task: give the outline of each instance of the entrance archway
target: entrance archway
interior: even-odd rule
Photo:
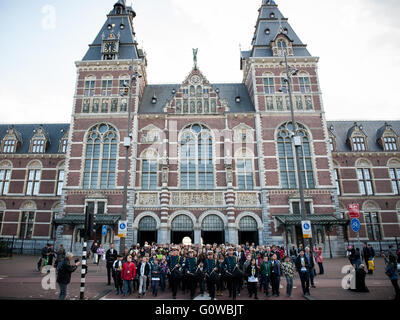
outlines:
[[[256,243],[254,244],[258,245],[258,234],[257,221],[253,218],[250,216],[244,216],[239,222],[239,244],[244,244],[247,242],[252,243]]]
[[[157,242],[157,223],[155,219],[150,216],[146,216],[141,219],[139,223],[138,234],[138,241],[142,246],[146,242],[150,243],[151,244],[153,242]]]
[[[203,219],[201,227],[201,235],[203,239],[203,243],[208,244],[215,244],[213,243],[221,244],[225,242],[224,222],[223,221],[220,217],[214,214],[210,214]]]
[[[193,232],[194,227],[191,218],[186,215],[182,214],[180,214],[173,219],[171,223],[171,243],[178,244],[182,243],[183,238],[187,237],[191,238],[191,239],[193,243],[194,237],[194,230]]]

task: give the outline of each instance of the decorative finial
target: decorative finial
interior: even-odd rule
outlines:
[[[192,49],[193,51],[193,57],[194,65],[194,69],[197,70],[197,60],[198,48],[194,49]]]

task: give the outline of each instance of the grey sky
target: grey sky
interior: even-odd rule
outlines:
[[[400,111],[397,93],[400,88],[397,80],[400,70],[400,0],[349,0],[345,1],[297,0],[276,0],[280,9],[302,41],[307,44],[311,54],[320,57],[319,72],[327,120],[353,120],[400,119]],[[2,123],[43,122],[70,122],[76,76],[74,61],[82,59],[90,42],[95,38],[115,0],[18,0],[0,0],[0,25],[3,31],[3,44],[7,43],[12,50],[12,55],[3,51],[0,66],[3,75],[0,81],[0,106]],[[244,49],[249,49],[261,0],[137,0],[132,3],[136,12],[135,29],[140,46],[145,49],[148,59],[149,83],[181,83],[192,68],[192,48],[199,48],[198,65],[210,82],[241,82],[242,76],[239,66],[239,43]],[[49,18],[49,8],[55,9],[54,19]]]

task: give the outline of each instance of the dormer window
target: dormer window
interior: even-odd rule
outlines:
[[[16,149],[17,141],[15,140],[4,140],[3,143],[3,153],[15,153]]]
[[[366,151],[366,147],[365,138],[363,137],[353,137],[352,140],[353,147],[353,151]]]
[[[275,14],[274,13],[270,13],[270,18],[273,18],[271,19],[275,18]]]
[[[396,142],[396,137],[386,137],[382,140],[384,141],[384,145],[385,151],[398,151],[397,140]]]
[[[60,150],[62,153],[66,153],[67,149],[68,141],[68,139],[64,138],[62,139],[61,140],[60,146]]]
[[[47,142],[43,139],[33,139],[32,142],[32,153],[44,153],[45,147],[45,142]]]
[[[33,138],[32,136],[30,148],[30,152],[35,153],[45,153],[46,147],[48,140],[47,135],[45,131],[41,125],[36,131],[35,129]]]
[[[278,39],[277,45],[279,49],[287,48],[288,46],[287,47],[287,42],[285,40],[281,39],[279,41]]]
[[[330,151],[335,151],[335,140],[333,136],[329,136],[329,141]]]
[[[15,153],[21,140],[20,138],[20,134],[15,130],[13,126],[11,126],[7,131],[2,141],[1,146],[0,152],[7,153]]]

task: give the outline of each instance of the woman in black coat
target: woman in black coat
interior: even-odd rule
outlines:
[[[246,268],[246,272],[248,288],[249,295],[250,299],[254,293],[256,299],[258,299],[257,294],[257,287],[259,275],[260,271],[256,263],[256,259],[252,258],[250,265]]]
[[[362,263],[356,270],[356,289],[349,289],[355,292],[369,292],[369,289],[366,287],[365,282],[366,274],[365,267]]]

